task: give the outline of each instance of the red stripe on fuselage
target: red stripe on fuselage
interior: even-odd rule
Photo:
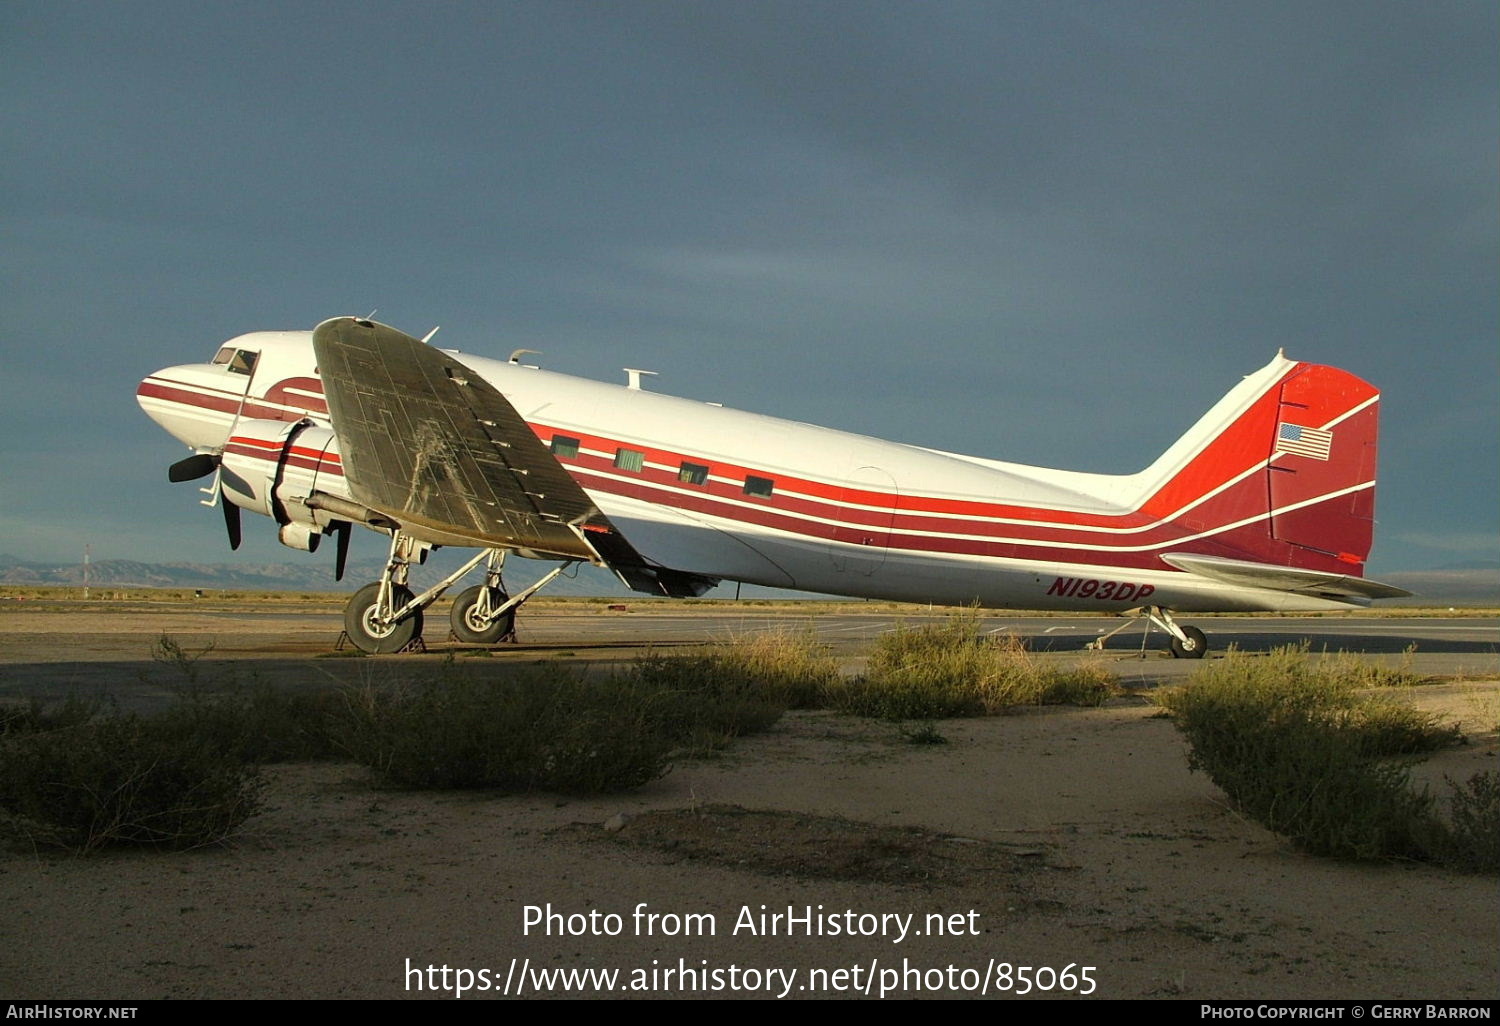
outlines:
[[[1185,525],[1168,525],[1148,539],[1121,541],[1095,535],[1082,539],[1075,532],[1057,531],[1023,537],[1004,526],[967,521],[943,521],[943,535],[912,534],[910,526],[855,523],[847,515],[824,518],[832,523],[798,517],[780,503],[729,501],[723,489],[699,492],[668,488],[649,480],[625,481],[580,467],[569,467],[575,477],[590,492],[625,497],[818,540],[870,544],[895,550],[1022,559],[1050,563],[1079,563],[1166,570],[1158,556],[1190,539],[1195,552],[1264,561],[1272,549],[1266,527],[1269,513],[1259,506],[1245,518],[1250,523],[1232,528],[1222,526],[1236,520],[1221,521],[1216,534],[1201,539]],[[1262,483],[1247,481],[1236,487],[1250,495],[1264,494]],[[1349,572],[1346,563],[1339,572]]]
[[[1254,469],[1269,457],[1279,404],[1279,386],[1308,365],[1298,363],[1271,384],[1261,396],[1218,435],[1212,437],[1183,469],[1134,509],[1099,513],[1017,505],[974,499],[954,499],[883,492],[812,480],[578,431],[535,422],[531,426],[544,441],[557,433],[579,438],[583,449],[609,452],[622,447],[644,452],[647,463],[676,465],[685,460],[709,463],[711,475],[744,480],[749,474],[774,478],[779,494],[783,489],[826,501],[842,508],[854,505],[878,507],[880,516],[925,513],[994,520],[1034,521],[1056,529],[1064,525],[1121,531],[1162,526],[1181,516],[1185,508],[1239,476]],[[846,518],[854,518],[862,511],[846,509]],[[1330,420],[1343,411],[1328,413]]]
[[[137,389],[138,396],[157,399],[176,404],[219,413],[236,414],[251,419],[284,422],[297,422],[318,411],[309,409],[283,409],[268,405],[253,397],[243,401],[238,393],[216,390],[202,390],[205,386],[186,387],[168,380],[148,378]],[[326,407],[322,415],[326,417]]]
[[[676,472],[647,466],[642,472],[628,473],[613,467],[612,461],[584,450],[577,458],[561,461],[576,476],[589,475],[590,485],[602,491],[672,505],[701,495],[719,501],[718,510],[768,509],[805,518],[819,518],[884,532],[925,532],[1073,542],[1081,546],[1113,548],[1145,546],[1237,521],[1264,511],[1264,482],[1252,474],[1202,503],[1188,516],[1173,521],[1151,523],[1125,531],[1088,530],[1076,525],[1049,524],[1033,520],[1008,521],[991,517],[938,517],[922,510],[892,509],[867,509],[847,505],[834,499],[806,496],[797,491],[800,483],[776,478],[774,495],[765,499],[746,495],[740,482],[716,480],[729,474],[712,475],[706,485],[694,486],[679,482]],[[907,495],[898,498],[905,505]]]
[[[338,453],[293,445],[286,457],[286,465],[342,477],[344,473]],[[226,454],[264,460],[273,464],[281,462],[285,447],[283,443],[250,437],[234,436],[225,447]]]
[[[1267,461],[1278,414],[1280,385],[1309,365],[1297,363],[1192,457],[1186,466],[1132,511],[1093,513],[965,499],[886,493],[809,479],[539,423],[530,425],[543,441],[558,433],[580,438],[581,456],[561,462],[589,489],[825,541],[870,542],[895,549],[1061,562],[1095,563],[1107,558],[1110,565],[1164,569],[1157,556],[1185,537],[1218,531],[1213,538],[1194,541],[1194,551],[1289,564],[1284,545],[1268,537],[1264,474],[1252,473]],[[241,400],[148,381],[139,393],[179,404],[233,414]],[[651,463],[675,466],[686,460],[709,464],[711,477],[735,479],[696,486],[681,484],[675,470],[652,468]],[[342,474],[336,456],[293,447],[292,466]],[[642,452],[648,466],[638,475],[614,469],[611,453],[620,447]],[[745,495],[739,483],[752,474],[775,480],[775,494],[767,499]],[[1343,408],[1307,409],[1308,423],[1327,423],[1358,404],[1344,395]],[[251,400],[242,415],[274,420],[300,419],[300,415],[274,410]],[[278,460],[280,445],[237,437],[233,442],[259,445],[240,454]],[[1316,557],[1300,551],[1298,566]],[[1340,573],[1351,568],[1330,555]],[[936,537],[914,531],[973,537]],[[299,389],[317,379],[297,379]]]

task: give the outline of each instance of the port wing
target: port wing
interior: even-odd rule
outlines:
[[[357,318],[337,318],[320,323],[312,337],[333,428],[340,441],[343,466],[352,495],[359,502],[394,519],[408,532],[436,544],[510,548],[538,555],[604,562],[585,532],[610,530],[592,501],[502,394],[454,357],[390,327]]]

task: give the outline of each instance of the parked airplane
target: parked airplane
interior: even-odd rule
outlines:
[[[444,351],[369,319],[328,319],[311,332],[255,332],[232,339],[207,363],[167,367],[142,381],[137,398],[147,414],[196,452],[169,468],[172,482],[213,476],[205,505],[221,504],[232,548],[239,546],[241,508],[275,518],[283,544],[310,552],[331,534],[341,579],[353,523],[390,534],[390,556],[382,578],[356,592],[344,613],[348,636],[365,652],[397,652],[421,637],[424,609],[482,562],[485,582],[462,591],[452,606],[451,630],[462,642],[493,643],[510,633],[516,608],[558,574],[580,561],[608,567],[634,590],[669,596],[697,596],[723,580],[850,596],[955,605],[1132,612],[1168,633],[1172,654],[1198,659],[1208,647],[1201,630],[1175,621],[1175,612],[1350,609],[1408,593],[1361,576],[1372,538],[1379,394],[1372,386],[1339,369],[1277,357],[1236,386],[1164,454],[1139,474],[1109,475],[1043,469],[894,443],[646,391],[636,370],[622,387],[550,372],[521,363],[522,349],[506,361]],[[444,545],[481,549],[461,570],[417,596],[408,587],[408,565]],[[563,564],[529,589],[508,596],[500,574],[510,552]]]

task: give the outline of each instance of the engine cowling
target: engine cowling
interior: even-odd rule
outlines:
[[[310,552],[316,551],[323,534],[313,526],[297,522],[280,525],[278,533],[278,539],[284,546]]]
[[[338,496],[347,495],[336,438],[331,430],[306,420],[289,424],[260,420],[237,423],[221,455],[223,498],[244,509],[271,517],[280,525],[279,538],[284,545],[304,551],[315,550],[319,538],[339,519],[326,510],[311,508],[303,501],[316,491]]]

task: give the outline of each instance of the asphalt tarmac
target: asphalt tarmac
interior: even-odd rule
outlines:
[[[337,649],[342,616],[327,609],[201,609],[190,606],[112,608],[80,605],[76,608],[0,609],[0,697],[59,697],[71,692],[111,695],[126,706],[147,708],[170,700],[182,687],[270,682],[291,687],[396,680],[447,659],[485,658],[496,670],[550,660],[608,666],[628,662],[646,652],[678,652],[760,631],[808,631],[830,646],[850,672],[857,672],[880,635],[930,617],[836,611],[810,615],[760,607],[695,609],[583,607],[579,610],[526,612],[518,619],[519,642],[483,652],[448,641],[446,609],[428,610],[425,654],[357,658],[349,648]],[[1494,679],[1500,676],[1500,619],[1476,617],[1200,617],[1182,618],[1206,632],[1212,659],[1230,646],[1252,653],[1305,642],[1312,652],[1342,652],[1438,678]],[[1095,657],[1084,646],[1124,623],[1118,618],[996,615],[982,619],[983,631],[1020,638],[1044,659],[1067,660]],[[1102,655],[1123,683],[1140,688],[1182,680],[1201,663],[1169,657],[1160,630],[1145,634],[1138,623],[1111,637]],[[938,621],[948,614],[935,610],[930,618]]]

